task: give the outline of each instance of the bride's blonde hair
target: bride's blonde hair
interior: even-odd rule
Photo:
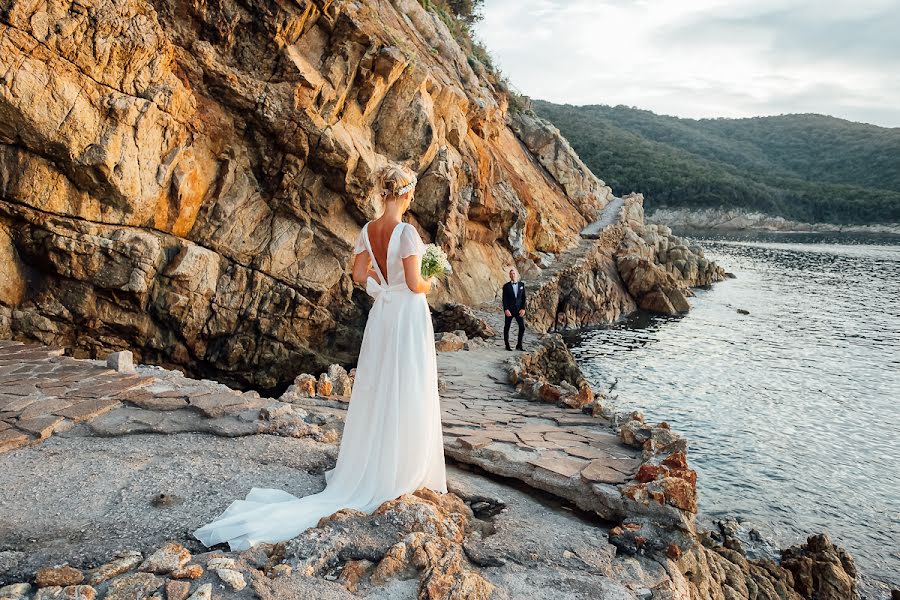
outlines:
[[[415,175],[401,166],[392,164],[385,167],[380,170],[377,175],[377,181],[379,189],[379,195],[386,200],[396,197],[411,190],[400,191],[414,183],[416,179]]]

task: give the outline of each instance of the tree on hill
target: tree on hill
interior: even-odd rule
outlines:
[[[621,106],[572,106],[533,101],[534,112],[554,123],[592,170],[607,181],[618,195],[634,191],[644,192],[649,211],[661,206],[688,208],[741,208],[803,221],[849,224],[900,222],[900,129],[889,129],[818,115],[789,115],[743,119],[686,119],[657,115],[649,111]]]

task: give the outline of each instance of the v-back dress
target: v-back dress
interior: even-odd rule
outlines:
[[[366,223],[357,240],[353,253],[368,252],[380,280],[368,278],[366,290],[375,299],[366,324],[336,466],[325,473],[326,487],[322,492],[301,498],[280,490],[253,487],[244,500],[236,500],[215,520],[194,532],[195,537],[208,547],[227,542],[232,550],[243,550],[262,542],[275,543],[291,539],[340,509],[349,508],[370,513],[383,503],[424,486],[440,493],[447,492],[441,425],[433,328],[425,295],[410,291],[406,284],[402,259],[413,254],[422,255],[425,247],[415,228],[405,222],[396,225],[389,238],[386,260],[387,277],[383,275],[372,251]]]

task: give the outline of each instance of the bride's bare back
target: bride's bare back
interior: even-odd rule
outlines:
[[[378,274],[372,269],[372,260],[376,261],[378,267],[383,276],[388,277],[387,262],[387,255],[390,243],[396,228],[403,227],[403,223],[396,216],[386,213],[382,217],[368,223],[366,227],[369,242],[373,256],[366,252],[355,254],[352,272],[353,280],[359,283],[364,283],[368,277],[379,280]],[[433,278],[424,279],[421,275],[421,255],[413,254],[402,259],[405,280],[409,290],[418,293],[427,293],[432,288]]]
[[[387,253],[390,240],[394,232],[394,228],[400,226],[400,221],[389,220],[382,217],[369,223],[368,229],[369,241],[374,255],[373,258],[377,263],[382,273],[387,277]]]

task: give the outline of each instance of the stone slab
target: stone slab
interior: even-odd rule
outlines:
[[[38,396],[19,396],[17,400],[6,404],[3,408],[3,412],[19,413],[38,400]]]
[[[235,414],[252,407],[254,403],[252,399],[246,397],[238,394],[222,393],[216,393],[197,397],[190,398],[190,406],[194,408],[209,418],[215,418]]]
[[[117,400],[109,399],[96,399],[92,400],[87,400],[70,406],[57,412],[57,415],[68,418],[77,423],[92,419],[113,409],[121,405]]]
[[[40,440],[44,440],[52,434],[55,428],[64,418],[57,416],[41,416],[28,419],[21,419],[16,423],[16,427],[21,430],[34,435]]]
[[[564,477],[572,477],[581,472],[584,467],[588,465],[587,461],[572,458],[548,457],[528,460],[529,464],[558,474]]]
[[[28,443],[31,439],[29,435],[19,430],[11,428],[0,432],[0,452],[4,452],[18,448]]]
[[[471,436],[458,438],[457,441],[462,447],[473,450],[485,447],[493,443],[493,439],[487,436],[481,435],[477,435],[475,436]]]
[[[51,399],[44,399],[36,401],[31,404],[25,409],[21,411],[19,419],[30,419],[53,414],[60,410],[67,408],[72,404],[69,400],[55,398]]]
[[[629,479],[628,475],[610,466],[609,459],[602,458],[591,461],[591,463],[581,471],[581,477],[586,481],[594,483],[605,483],[614,484],[623,483]]]

